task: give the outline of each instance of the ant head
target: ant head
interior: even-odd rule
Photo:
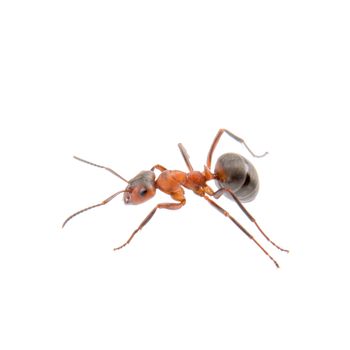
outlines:
[[[124,203],[127,204],[134,204],[134,205],[143,203],[150,199],[154,196],[156,192],[155,179],[155,175],[153,171],[142,171],[132,179],[128,181],[128,185],[124,193]]]

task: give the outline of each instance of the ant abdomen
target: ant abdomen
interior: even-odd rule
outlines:
[[[226,188],[232,190],[242,202],[248,202],[253,200],[257,195],[259,188],[259,181],[257,172],[254,166],[247,159],[240,155],[235,153],[226,153],[219,157],[215,166],[215,175],[217,186],[220,188]],[[232,197],[226,193],[225,194],[228,198],[232,199]]]

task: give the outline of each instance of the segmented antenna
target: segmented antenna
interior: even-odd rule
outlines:
[[[114,198],[121,193],[126,192],[126,190],[121,190],[123,191],[119,191],[106,199],[100,203],[95,205],[93,205],[78,211],[70,216],[63,222],[62,227],[63,228],[67,223],[69,221],[77,215],[89,210],[106,204],[112,200]]]
[[[90,162],[78,157],[74,156],[72,157],[75,158],[75,159],[90,165],[97,167],[102,168],[110,172],[121,179],[122,180],[127,183],[130,183],[127,180],[113,170],[111,168],[100,165]]]

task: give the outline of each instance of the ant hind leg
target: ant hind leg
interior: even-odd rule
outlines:
[[[234,134],[228,130],[226,129],[220,129],[215,137],[213,142],[208,153],[207,160],[207,166],[210,170],[211,166],[211,162],[213,153],[220,139],[224,132],[225,133],[229,135],[229,136],[238,142],[244,145],[245,147],[252,156],[258,158],[263,157],[269,153],[267,152],[263,153],[265,154],[260,155],[256,155],[248,146],[243,139]]]
[[[237,204],[243,212],[249,219],[258,229],[261,233],[266,239],[268,241],[278,249],[287,253],[289,253],[289,250],[285,249],[282,248],[272,241],[264,232],[260,227],[256,221],[256,220],[245,207],[236,195],[231,189],[223,188],[220,189],[213,193],[213,197],[217,199],[221,197],[224,192],[229,193],[233,199]]]
[[[206,196],[202,197],[205,199],[215,208],[222,214],[230,219],[240,230],[258,246],[269,258],[273,261],[277,268],[279,268],[279,266],[277,262],[261,245],[241,224],[224,209],[211,199]]]

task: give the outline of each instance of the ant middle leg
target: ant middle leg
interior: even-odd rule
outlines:
[[[190,158],[185,148],[182,143],[179,143],[178,146],[182,155],[187,166],[190,172],[194,170],[192,165],[190,161]]]
[[[223,134],[224,133],[228,134],[231,137],[238,142],[244,145],[245,147],[252,156],[255,157],[259,158],[264,156],[268,154],[268,152],[263,153],[265,154],[260,155],[256,155],[248,146],[243,139],[234,134],[233,133],[226,129],[219,129],[219,130],[210,148],[207,158],[207,166],[210,170],[211,166],[211,162],[213,153],[220,139]]]
[[[212,196],[217,199],[219,199],[225,192],[230,194],[231,196],[243,212],[249,219],[251,221],[252,221],[264,237],[273,245],[278,249],[285,252],[289,253],[289,250],[284,249],[279,246],[270,239],[264,232],[260,227],[256,221],[256,219],[252,216],[239,199],[234,192],[230,189],[224,188],[222,188],[214,192]]]
[[[138,232],[149,222],[154,215],[158,209],[162,209],[175,210],[179,209],[183,206],[185,205],[186,201],[184,198],[180,203],[161,203],[156,206],[146,217],[141,223],[138,228],[134,231],[125,243],[118,247],[114,248],[114,251],[118,250],[124,247],[128,244],[130,243],[130,242],[136,234]]]

